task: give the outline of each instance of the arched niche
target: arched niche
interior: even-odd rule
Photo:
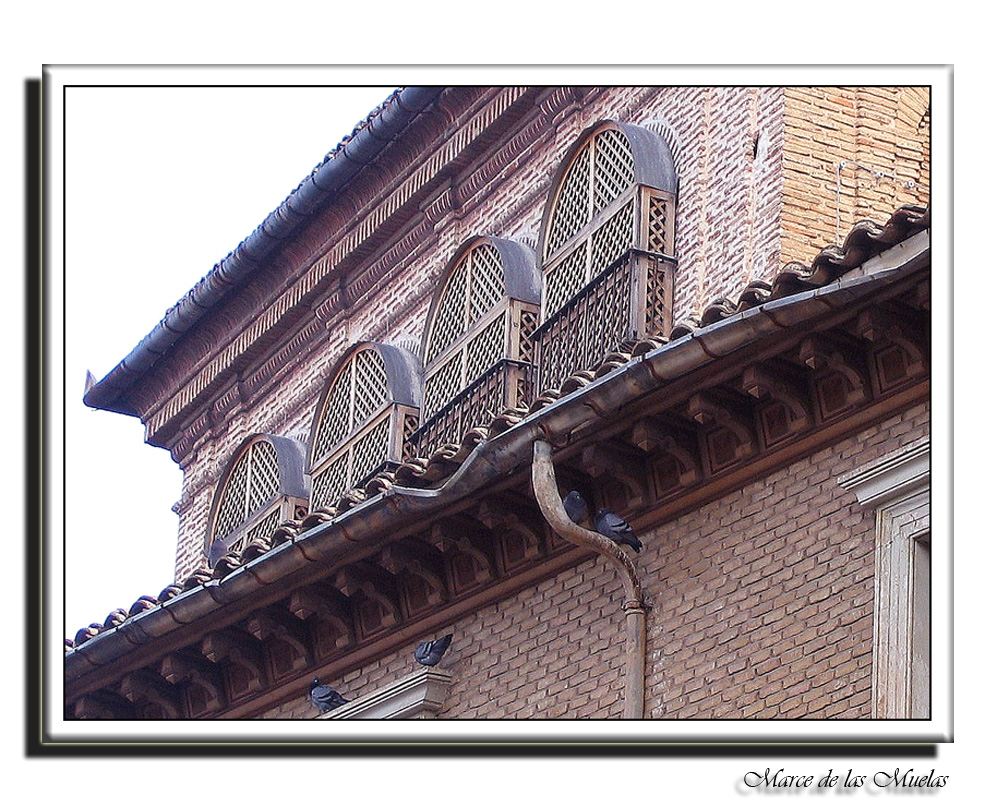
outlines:
[[[446,266],[429,310],[422,343],[424,370],[424,399],[421,428],[414,439],[416,453],[427,454],[444,443],[459,441],[466,430],[483,423],[507,407],[525,405],[532,353],[530,336],[537,325],[541,292],[534,252],[520,242],[479,235],[464,242]]]
[[[384,343],[364,342],[353,346],[337,363],[323,391],[313,424],[310,441],[309,466],[312,483],[311,508],[332,507],[342,495],[380,471],[402,462],[404,441],[418,427],[418,414],[421,401],[421,368],[417,357],[404,348]]]
[[[677,177],[671,151],[660,135],[640,126],[604,120],[586,129],[573,145],[559,167],[543,214],[538,265],[542,281],[542,323],[536,334],[540,389],[558,385],[568,374],[589,367],[625,340],[668,332],[671,328]]]
[[[206,555],[213,542],[219,541],[227,551],[240,551],[254,538],[267,538],[283,520],[303,517],[309,496],[309,486],[305,471],[306,448],[299,441],[273,434],[255,434],[246,439],[227,464],[211,508],[204,547]]]

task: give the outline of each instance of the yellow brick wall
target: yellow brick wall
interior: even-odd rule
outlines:
[[[880,223],[903,204],[928,204],[929,166],[929,89],[921,87],[797,87],[785,89],[781,263],[795,260],[808,265],[818,251],[830,244],[838,244],[856,222],[867,218]]]

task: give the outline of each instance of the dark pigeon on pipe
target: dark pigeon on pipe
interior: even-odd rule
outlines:
[[[602,508],[596,514],[594,524],[596,531],[618,544],[630,546],[637,552],[641,550],[642,544],[636,536],[631,526],[622,518],[606,508]]]
[[[417,662],[422,665],[427,666],[434,666],[438,664],[449,647],[453,637],[451,633],[441,638],[431,641],[421,643],[416,647],[414,655]]]
[[[578,491],[572,489],[563,501],[563,506],[568,517],[573,523],[580,524],[588,517],[588,505],[584,499]]]
[[[310,685],[308,694],[312,704],[323,714],[349,702],[335,690],[320,683],[319,679],[315,677]]]

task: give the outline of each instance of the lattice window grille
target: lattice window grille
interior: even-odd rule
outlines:
[[[570,168],[560,190],[552,216],[546,245],[545,258],[548,258],[582,228],[591,217],[591,146],[588,142],[579,152]]]
[[[340,371],[326,398],[312,451],[313,461],[320,460],[350,435],[361,427],[388,402],[387,374],[382,359],[375,348],[367,348],[354,355]]]
[[[596,135],[595,141],[593,174],[594,172],[594,213],[599,212],[620,196],[633,184],[635,177],[635,169],[633,156],[625,136],[619,130],[609,129]]]
[[[652,196],[649,200],[648,235],[648,251],[666,255],[670,254],[670,238],[668,218],[668,204],[665,199]]]
[[[466,307],[467,303],[468,267],[468,259],[466,255],[454,269],[441,296],[433,321],[431,335],[425,360],[427,364],[440,355],[446,347],[458,338],[465,330],[467,326]]]
[[[350,420],[349,416],[352,375],[349,366],[346,371],[341,372],[333,384],[324,404],[312,451],[314,457],[322,457],[349,434]]]
[[[458,263],[452,273],[442,294],[435,313],[425,360],[427,365],[432,362],[494,308],[504,295],[504,274],[499,253],[493,245],[485,243],[471,249]]]
[[[215,517],[214,538],[224,538],[228,536],[254,513],[279,494],[279,476],[278,463],[275,449],[269,442],[262,440],[252,444],[237,461],[229,474]]]
[[[558,387],[567,376],[580,369],[592,369],[605,355],[618,347],[621,341],[633,335],[630,322],[633,284],[631,265],[627,262],[623,262],[605,276],[593,283],[588,292],[560,311],[546,324],[539,340],[539,390]]]
[[[471,326],[487,314],[504,295],[504,274],[498,250],[490,244],[484,244],[472,250],[469,257],[474,271],[470,272],[469,293],[469,313],[467,327]]]
[[[548,260],[602,210],[608,207],[632,188],[636,176],[634,158],[626,136],[616,129],[606,129],[598,133],[580,149],[566,175],[556,200],[545,244],[544,260]]]
[[[388,455],[389,426],[390,418],[386,417],[367,433],[358,439],[352,448],[352,458],[351,485],[357,483],[372,471],[384,462]]]
[[[505,339],[505,317],[499,315],[484,330],[468,342],[466,349],[466,364],[463,381],[464,386],[476,379],[494,364],[504,357]]]
[[[229,547],[229,551],[241,551],[250,543],[258,538],[265,539],[269,538],[279,525],[281,518],[281,509],[277,507],[246,532],[239,540]]]
[[[426,418],[430,417],[438,411],[445,404],[459,393],[462,387],[462,374],[463,352],[457,354],[426,379],[424,393],[424,414]]]
[[[313,475],[312,482],[312,508],[334,506],[338,497],[349,489],[349,453],[347,452],[332,461],[321,471]]]
[[[387,376],[383,361],[375,349],[368,349],[358,353],[354,359],[354,403],[351,421],[351,431],[359,428],[376,411],[383,407],[388,397]]]
[[[544,277],[544,304],[547,315],[559,310],[572,296],[583,288],[587,281],[588,269],[588,240],[579,245],[568,257],[564,259],[555,267],[546,273]]]
[[[633,245],[634,241],[633,224],[633,214],[634,204],[632,200],[595,232],[592,238],[592,265],[588,276],[593,277],[605,269],[617,258]]]

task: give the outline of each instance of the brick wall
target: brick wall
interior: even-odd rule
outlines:
[[[648,616],[646,717],[659,719],[714,718],[870,718],[875,516],[836,483],[840,476],[928,433],[929,407],[923,403],[792,464],[646,534],[637,565],[652,609]],[[440,718],[608,718],[622,715],[624,623],[618,574],[600,557],[436,631],[456,636],[445,662],[456,674]],[[417,669],[408,647],[328,683],[352,699],[391,683]],[[303,694],[265,714],[264,718],[307,718],[316,716]]]
[[[918,112],[921,97],[905,91],[674,87],[670,88],[616,88],[588,95],[589,101],[562,110],[552,126],[464,204],[435,223],[429,246],[406,259],[394,278],[355,302],[349,311],[329,324],[328,339],[281,372],[275,384],[255,399],[241,404],[185,458],[182,495],[176,509],[180,517],[175,578],[181,581],[204,562],[204,546],[212,500],[227,462],[246,437],[263,432],[307,439],[325,381],[346,349],[365,338],[387,341],[421,338],[430,299],[445,264],[463,240],[478,233],[513,238],[536,246],[544,204],[557,167],[581,132],[606,117],[644,125],[661,133],[673,148],[679,179],[676,244],[675,320],[696,315],[717,296],[736,296],[748,281],[773,277],[787,259],[811,259],[818,248],[834,239],[834,163],[846,155],[886,167],[892,154],[908,157],[926,183],[926,150],[916,151],[922,141],[899,134],[927,129]],[[888,214],[894,208],[885,194],[863,203],[864,185],[852,193],[854,205],[842,218],[848,228],[856,215]],[[872,124],[891,114],[898,118],[886,150]]]
[[[421,337],[429,303],[440,273],[460,243],[472,235],[485,234],[517,239],[536,246],[544,204],[558,165],[582,131],[599,120],[610,118],[645,125],[663,132],[675,152],[680,182],[677,228],[678,276],[676,286],[676,318],[696,314],[718,294],[734,294],[751,278],[771,275],[778,267],[778,212],[782,90],[778,88],[616,88],[596,95],[589,103],[568,108],[533,147],[525,150],[460,209],[448,212],[435,226],[432,246],[409,259],[396,279],[355,302],[348,314],[330,326],[328,341],[284,373],[278,385],[256,400],[240,406],[185,459],[183,492],[177,508],[180,519],[175,578],[181,581],[202,564],[211,503],[223,469],[242,441],[254,433],[267,432],[290,436],[307,435],[328,373],[351,344],[368,338],[386,341]],[[414,305],[406,315],[396,313],[410,304]]]
[[[929,194],[929,93],[926,87],[869,87],[863,88],[809,87],[785,89],[785,135],[782,167],[785,191],[782,203],[781,260],[809,263],[818,251],[828,245],[838,243],[855,222],[865,219],[881,222],[903,204],[927,205]],[[840,188],[835,166],[844,161],[845,165],[840,169]]]

